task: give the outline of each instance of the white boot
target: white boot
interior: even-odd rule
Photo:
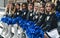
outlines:
[[[18,38],[23,38],[23,30],[19,25],[18,30]]]
[[[7,38],[11,38],[11,31],[12,27],[11,29],[12,25],[9,25],[8,30],[8,32],[6,36],[4,37]]]
[[[4,37],[7,33],[8,29],[7,31],[8,27],[7,29],[8,26],[7,23],[1,23],[3,27],[3,29],[1,35]]]
[[[11,38],[18,38],[18,28],[17,30],[18,25],[16,24],[14,24],[13,28],[14,26],[14,36]]]

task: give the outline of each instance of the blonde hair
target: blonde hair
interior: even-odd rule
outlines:
[[[36,2],[35,1],[34,6],[38,6],[39,8],[40,4],[41,3]]]
[[[43,7],[45,9],[45,2],[44,4],[41,0],[40,5],[38,9],[39,9],[39,13],[40,11],[40,7]],[[43,11],[45,12],[45,10]]]
[[[37,12],[39,12],[40,3],[36,2],[35,1],[34,6],[37,6],[38,8]]]
[[[6,15],[8,11],[9,13],[9,10],[11,14],[14,14],[15,12],[15,6],[13,6],[12,10],[10,7],[9,9],[9,4],[7,4],[5,11]]]
[[[55,7],[54,3],[50,2],[47,2],[45,6],[46,7],[49,3],[51,7],[51,12],[50,10],[49,14],[55,13]],[[46,14],[46,9],[45,12]]]

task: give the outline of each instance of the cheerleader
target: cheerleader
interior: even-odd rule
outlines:
[[[14,30],[14,36],[11,38],[23,38],[23,33],[24,33],[22,28],[19,26],[18,21],[20,20],[16,20],[16,24],[14,26],[13,24]],[[18,3],[16,3],[15,7],[15,11],[13,15],[15,15],[12,17],[16,19],[18,17],[22,17],[22,13],[23,13],[20,9],[20,4]],[[18,28],[18,29],[17,30],[17,28]]]
[[[53,5],[53,3],[49,2],[47,2],[45,8],[46,9],[45,12],[46,15],[45,22],[43,25],[44,25],[43,28],[44,32],[45,31],[49,38],[59,38],[59,35],[57,29],[56,29],[58,25],[57,26],[57,21],[56,16]],[[55,32],[55,33],[54,34],[54,32]],[[52,33],[53,33],[53,34],[52,35]],[[55,35],[56,35],[56,36],[55,37]]]
[[[27,19],[26,16],[27,18],[28,8],[27,3],[23,3],[22,6],[22,17],[23,19]]]
[[[12,17],[13,15],[12,16],[13,13],[15,4],[13,3],[8,3],[7,7],[6,8],[6,16],[8,16]],[[12,14],[11,15],[11,13],[12,13]]]
[[[54,12],[54,9],[51,3],[46,3],[46,11],[45,14],[46,14],[46,18],[45,18],[45,21],[49,21],[50,20],[51,22],[47,23],[48,25],[49,23],[53,23],[50,25],[51,27],[50,28],[50,30],[54,28],[57,28],[57,20],[56,20],[55,12]],[[51,25],[53,25],[53,27]],[[49,7],[50,6],[50,7]],[[46,24],[46,23],[45,23]],[[52,27],[52,28],[51,28]]]
[[[1,20],[4,23],[7,24],[7,26],[6,25],[4,25],[4,28],[8,30],[5,30],[6,32],[5,34],[3,34],[3,32],[2,32],[2,35],[4,35],[4,38],[8,38],[11,37],[11,25],[10,24],[11,24],[11,19],[13,15],[12,14],[13,14],[13,9],[14,9],[14,7],[15,6],[14,3],[9,3],[6,9],[6,13],[5,16]],[[4,21],[5,18],[5,21]],[[8,19],[6,20],[6,19]],[[9,18],[10,18],[10,19]],[[9,23],[10,22],[10,23]],[[8,25],[9,25],[9,26]],[[3,30],[4,30],[4,29]]]
[[[7,31],[7,28],[5,28],[9,26],[5,23],[1,22],[0,23],[1,24],[3,25],[3,30],[1,34],[1,35],[5,35],[3,33]],[[9,8],[9,4],[11,3],[7,4],[6,8],[8,9]],[[6,15],[6,11],[5,14],[2,16]],[[0,19],[0,21],[1,21],[1,20]],[[5,25],[6,25],[6,26],[5,27]]]
[[[37,22],[39,18],[39,13],[38,9],[40,5],[40,3],[36,3],[38,2],[34,3],[34,7],[33,18],[33,22],[36,23],[37,23]]]
[[[44,3],[40,3],[39,10],[39,18],[37,23],[35,24],[42,27],[43,27],[44,20],[46,16],[45,13],[45,4]]]
[[[12,34],[13,32],[12,32],[12,28],[15,23],[15,22],[14,23],[12,22],[14,18],[13,17],[14,17],[14,12],[15,12],[15,4],[13,3],[10,4],[9,11],[7,12],[6,17],[10,17],[8,19],[10,19],[10,21],[8,20],[9,21],[9,23],[7,23],[8,24],[8,32],[5,38],[10,38],[10,37],[12,38]],[[11,22],[11,23],[10,23]]]
[[[28,11],[27,16],[27,20],[33,21],[33,3],[29,3],[28,6]]]

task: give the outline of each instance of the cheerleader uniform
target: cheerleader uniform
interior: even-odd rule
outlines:
[[[42,28],[46,17],[45,13],[40,13],[40,15],[37,23],[35,24],[41,27]]]
[[[39,18],[39,14],[35,12],[33,12],[33,22],[36,24],[37,23]]]
[[[21,15],[23,19],[27,19],[28,10],[24,9],[22,9],[22,15]]]
[[[43,25],[43,29],[49,38],[59,38],[59,35],[57,29],[58,26],[57,21],[56,14],[54,13],[50,14],[46,14],[45,23]]]
[[[33,10],[29,11],[28,10],[27,19],[28,20],[33,21]]]
[[[22,17],[22,11],[18,9],[16,9],[15,13],[13,15],[14,19],[15,18],[19,16]]]
[[[55,28],[57,28],[58,24],[57,26],[57,20],[55,14],[55,13],[51,14],[46,14],[45,23],[44,21],[43,28],[44,31],[49,31]]]

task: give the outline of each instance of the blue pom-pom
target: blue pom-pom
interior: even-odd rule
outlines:
[[[5,17],[0,20],[8,24],[13,24],[18,23],[21,28],[22,26],[23,30],[26,30],[26,33],[29,38],[44,38],[44,33],[40,27],[35,25],[36,24],[31,21],[28,21],[23,19],[20,17],[13,18],[9,17]]]
[[[60,12],[56,11],[56,14],[57,20],[60,20]]]
[[[17,19],[16,18],[12,18],[12,24],[16,24],[17,23]]]
[[[2,18],[1,21],[7,23],[7,20],[9,19],[5,18]]]
[[[8,17],[7,20],[8,18],[7,24],[12,24],[12,18]]]

